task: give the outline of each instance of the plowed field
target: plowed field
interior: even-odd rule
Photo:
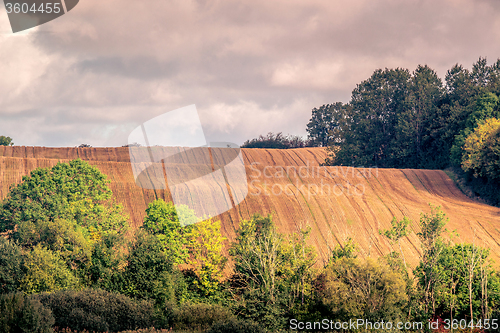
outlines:
[[[318,250],[321,260],[326,260],[331,249],[351,236],[359,245],[362,256],[377,256],[388,253],[394,248],[378,233],[379,229],[389,228],[393,216],[400,218],[407,216],[414,221],[411,227],[413,232],[401,242],[408,261],[412,266],[417,263],[419,248],[417,223],[420,213],[430,211],[428,204],[440,205],[449,218],[447,230],[456,230],[459,236],[454,238],[454,242],[473,242],[478,245],[489,247],[498,266],[500,262],[500,209],[476,202],[466,197],[443,171],[427,170],[370,169],[339,167],[319,167],[327,154],[320,147],[286,150],[242,149],[248,182],[248,194],[242,203],[219,216],[223,226],[223,232],[229,239],[233,239],[240,220],[249,218],[254,213],[273,214],[273,219],[282,232],[293,232],[310,225],[312,229],[310,241]],[[135,184],[128,148],[54,148],[32,147],[0,147],[0,198],[6,197],[10,185],[20,182],[23,175],[38,167],[49,167],[60,161],[80,158],[96,166],[109,177],[114,194],[130,216],[132,227],[141,226],[147,204],[156,198],[171,200],[170,190],[154,190],[141,188]]]

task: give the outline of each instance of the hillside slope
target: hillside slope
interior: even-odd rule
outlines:
[[[289,233],[308,226],[312,228],[310,241],[318,250],[321,260],[326,260],[331,249],[351,236],[359,245],[362,256],[386,254],[393,249],[377,230],[389,228],[393,216],[400,218],[407,216],[413,220],[412,233],[401,243],[409,264],[414,265],[418,262],[419,244],[416,234],[418,230],[417,223],[420,213],[430,211],[428,203],[441,206],[449,218],[447,229],[457,231],[459,235],[453,242],[470,242],[491,248],[491,252],[498,265],[500,261],[500,209],[473,201],[463,195],[443,171],[425,170],[370,169],[339,167],[318,167],[327,154],[320,147],[287,150],[242,149],[250,190],[244,201],[235,208],[220,215],[224,233],[229,239],[233,239],[240,220],[247,219],[255,213],[272,214],[275,222],[281,231]],[[110,178],[112,189],[118,201],[122,203],[131,218],[132,227],[141,226],[147,204],[156,198],[171,200],[170,191],[142,189],[135,184],[130,162],[128,148],[54,148],[32,147],[0,147],[0,198],[6,197],[10,185],[20,182],[23,175],[38,167],[49,167],[60,161],[81,158],[96,166]]]

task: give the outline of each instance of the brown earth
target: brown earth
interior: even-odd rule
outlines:
[[[327,154],[322,147],[284,150],[264,149],[242,149],[250,192],[242,203],[220,216],[223,232],[229,239],[233,239],[240,220],[247,219],[255,213],[272,214],[276,224],[282,232],[291,233],[308,226],[312,229],[310,243],[317,248],[321,260],[326,260],[333,247],[351,237],[360,245],[361,257],[382,255],[397,249],[378,233],[379,229],[388,229],[393,216],[400,218],[407,215],[413,222],[410,235],[402,241],[403,250],[410,265],[417,265],[420,248],[417,236],[420,212],[430,212],[429,203],[440,205],[449,218],[447,229],[457,231],[459,235],[451,240],[456,243],[469,242],[490,248],[498,267],[500,260],[500,209],[473,201],[464,195],[444,172],[433,170],[348,168],[344,167],[319,167]],[[23,175],[38,167],[50,167],[58,162],[80,158],[99,168],[111,181],[110,186],[118,200],[130,216],[131,225],[136,228],[141,225],[148,203],[157,198],[172,200],[168,190],[151,190],[141,188],[135,184],[130,161],[128,148],[55,148],[33,147],[0,147],[0,199],[5,197],[11,184],[19,183]]]

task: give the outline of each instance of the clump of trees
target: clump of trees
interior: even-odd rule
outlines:
[[[230,254],[234,261],[234,274],[231,279],[235,294],[235,310],[245,319],[259,322],[269,329],[276,331],[285,327],[289,317],[299,314],[307,309],[307,300],[311,294],[311,283],[313,276],[312,268],[315,263],[316,254],[313,248],[307,244],[309,230],[305,230],[287,237],[277,231],[270,215],[264,216],[256,214],[251,220],[241,221],[236,240],[230,247]]]
[[[308,140],[316,146],[328,146],[329,156],[325,161],[326,165],[362,166],[366,167],[443,169],[448,167],[461,168],[467,181],[477,194],[495,204],[500,204],[500,181],[498,177],[498,133],[496,120],[500,119],[500,59],[489,66],[485,58],[479,58],[470,71],[458,63],[447,71],[444,81],[427,65],[420,65],[412,72],[403,68],[375,70],[371,77],[356,86],[348,103],[327,104],[312,110],[312,116],[307,126]]]
[[[242,148],[258,148],[279,149],[283,149],[300,148],[313,146],[312,142],[308,140],[304,140],[302,137],[293,135],[283,135],[282,132],[276,133],[269,132],[266,136],[261,135],[257,138],[250,140],[245,141],[241,147]]]
[[[80,160],[75,160],[68,163],[59,163],[51,168],[39,168],[31,172],[30,176],[24,176],[21,183],[13,187],[2,203],[0,210],[0,232],[8,234],[9,242],[3,245],[10,248],[11,262],[17,262],[19,252],[23,253],[22,266],[26,273],[17,282],[25,293],[32,293],[82,287],[89,284],[87,275],[96,259],[95,250],[102,246],[113,248],[123,238],[128,227],[127,217],[120,206],[114,200],[106,178],[98,169]]]
[[[3,136],[0,136],[0,146],[12,146],[14,145],[13,140],[11,137],[5,136],[1,135]]]

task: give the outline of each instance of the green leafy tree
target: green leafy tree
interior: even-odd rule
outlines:
[[[313,268],[316,262],[316,253],[313,247],[307,244],[311,229],[309,228],[293,234],[286,238],[283,244],[283,265],[279,270],[278,275],[282,281],[280,288],[282,293],[288,296],[288,307],[295,310],[296,302],[300,304],[299,308],[303,308],[306,304],[306,297],[310,297],[312,293],[312,281],[314,273]]]
[[[12,146],[14,145],[13,140],[12,138],[4,136],[0,136],[0,146]]]
[[[431,211],[429,214],[421,214],[420,223],[419,223],[421,231],[417,235],[421,242],[422,252],[421,262],[415,270],[414,273],[418,279],[423,292],[424,312],[427,314],[434,314],[437,306],[437,289],[444,278],[443,272],[437,264],[439,257],[445,246],[444,240],[441,235],[448,219],[439,206],[437,207],[430,205]]]
[[[19,285],[19,281],[23,275],[22,268],[23,260],[21,248],[12,241],[0,236],[0,294],[3,294],[16,291]]]
[[[122,286],[120,292],[131,297],[155,300],[157,304],[162,305],[169,301],[175,301],[175,290],[172,277],[172,260],[164,253],[162,245],[156,237],[143,231],[138,231],[134,241],[131,245],[127,259],[127,265],[120,277],[122,280]]]
[[[444,142],[450,143],[451,162],[455,165],[459,166],[462,161],[462,149],[465,139],[475,128],[480,121],[493,117],[498,117],[498,102],[500,70],[500,64],[498,60],[494,65],[488,66],[485,58],[480,58],[477,62],[473,64],[473,70],[470,71],[456,64],[446,75],[447,91],[448,91],[446,101],[441,108],[445,111],[443,115],[449,120],[443,119],[443,130],[440,134],[443,138]]]
[[[401,255],[402,256],[405,269],[407,268],[406,261],[402,250],[401,243],[401,238],[405,237],[409,234],[407,229],[411,221],[406,217],[399,221],[395,216],[391,222],[392,228],[385,230],[379,230],[380,234],[385,236],[392,242],[398,244]]]
[[[130,244],[126,239],[117,235],[108,236],[93,244],[91,258],[91,263],[80,278],[93,287],[111,291],[117,291],[121,290],[123,283],[122,277],[123,269],[126,265],[126,254],[128,251]]]
[[[264,216],[256,214],[249,220],[241,221],[235,242],[233,242],[229,251],[234,261],[235,273],[233,279],[238,281],[239,288],[235,290],[237,296],[235,310],[247,319],[258,321],[271,331],[282,329],[286,321],[286,317],[303,307],[301,302],[311,290],[310,283],[312,276],[311,268],[315,260],[314,250],[306,244],[308,231],[303,231],[299,234],[294,234],[286,237],[277,231],[270,215]],[[295,307],[298,300],[300,305]]]
[[[91,263],[92,249],[93,243],[88,240],[85,236],[86,232],[85,228],[78,225],[75,221],[59,219],[52,221],[46,221],[39,224],[39,229],[37,234],[29,233],[28,237],[37,237],[34,239],[30,239],[30,244],[42,244],[48,249],[59,255],[72,269],[85,268]],[[21,228],[20,232],[27,232]]]
[[[492,266],[491,260],[489,258],[489,250],[477,246],[473,244],[458,244],[451,246],[445,246],[439,257],[437,265],[443,273],[443,278],[438,286],[437,302],[439,311],[438,315],[452,319],[455,318],[474,318],[474,320],[491,318],[491,311],[498,306],[499,297],[495,290],[498,290],[500,281]]]
[[[189,254],[187,264],[191,265],[198,279],[193,282],[201,289],[202,293],[206,296],[214,295],[220,288],[223,277],[223,272],[227,259],[224,255],[224,241],[227,239],[221,235],[221,223],[212,219],[208,219],[192,226],[187,236],[187,247]]]
[[[312,111],[312,117],[307,125],[308,139],[310,140],[311,144],[315,146],[326,147],[334,141],[340,139],[337,137],[340,124],[345,119],[345,107],[343,103],[337,102],[338,103],[324,105],[318,108],[314,108]]]
[[[396,138],[398,117],[407,107],[409,90],[411,86],[411,75],[407,69],[394,69],[376,70],[370,78],[361,83],[353,90],[349,108],[341,131],[340,143],[336,144],[340,149],[334,155],[330,155],[332,163],[340,165],[373,166],[390,166],[397,162],[398,155],[392,149],[391,145]]]
[[[30,176],[25,176],[20,184],[14,185],[2,203],[0,211],[0,231],[10,233],[9,237],[25,248],[31,261],[26,262],[27,269],[44,269],[52,266],[59,269],[61,260],[74,276],[84,285],[92,283],[91,267],[96,261],[91,259],[95,248],[108,243],[112,239],[122,239],[127,229],[127,217],[123,214],[121,206],[115,203],[105,175],[96,168],[80,160],[75,160],[68,163],[59,163],[51,168],[39,168],[31,172]],[[33,292],[40,290],[50,290],[59,288],[59,282],[47,282],[47,286],[43,286],[44,282],[37,282],[36,271],[28,272],[25,276],[24,287]]]
[[[439,105],[443,97],[444,91],[442,82],[435,71],[427,66],[418,65],[416,69],[412,74],[406,105],[402,113],[398,115],[396,127],[396,137],[395,142],[391,144],[394,155],[398,157],[397,163],[392,164],[395,166],[402,166],[432,168],[443,163],[436,156],[436,149],[441,150],[439,146],[435,144],[435,139],[432,133],[438,128],[432,118],[439,113]]]
[[[284,260],[282,250],[283,236],[277,232],[270,216],[264,217],[256,214],[251,220],[243,220],[240,224],[240,228],[236,240],[231,246],[230,253],[235,260],[235,271],[245,276],[253,287],[257,287],[263,293],[269,296],[270,302],[275,302],[278,290],[277,285],[277,273]]]
[[[184,205],[174,206],[171,202],[167,203],[160,198],[150,203],[146,211],[146,216],[142,228],[152,234],[156,236],[162,245],[165,253],[175,264],[184,264],[188,258],[187,239],[186,234],[189,228],[185,229],[182,227],[198,222],[199,218],[195,215],[193,210]],[[180,220],[184,221],[185,225],[181,225]]]
[[[4,201],[0,213],[0,232],[11,232],[13,239],[23,246],[34,246],[42,241],[38,231],[44,228],[47,223],[54,223],[58,219],[74,222],[82,228],[88,240],[95,241],[112,234],[124,234],[128,227],[127,218],[122,211],[122,207],[114,202],[111,191],[108,186],[109,180],[96,168],[79,159],[64,163],[59,163],[51,168],[38,168],[31,172],[30,176],[24,176],[22,182],[11,189]]]
[[[485,121],[476,128],[466,139],[463,149],[464,151],[462,163],[462,167],[464,171],[473,173],[475,177],[484,177],[496,180],[500,180],[500,147],[499,143],[500,131],[500,120],[494,118],[490,118]]]
[[[485,92],[477,97],[475,104],[475,108],[473,112],[469,115],[466,121],[466,127],[472,129],[478,125],[481,122],[487,119],[492,118],[498,117],[500,115],[500,111],[498,108],[499,99],[497,95],[491,92]]]
[[[369,320],[395,320],[403,318],[402,309],[408,300],[405,291],[405,283],[401,276],[393,271],[388,267],[371,259],[364,260],[343,257],[331,262],[317,278],[314,283],[316,299],[321,313],[325,316],[343,320],[362,318]]]
[[[60,256],[44,248],[40,245],[36,245],[31,251],[26,254],[24,261],[24,268],[26,272],[20,281],[20,289],[29,294],[43,292],[47,292],[66,289],[79,289],[81,285],[79,280],[71,271]]]
[[[464,148],[466,139],[476,130],[479,125],[489,118],[500,118],[500,111],[498,108],[498,97],[494,94],[490,92],[486,92],[476,98],[476,102],[469,107],[473,109],[469,114],[465,122],[465,126],[455,137],[455,142],[451,149],[451,154],[452,162],[457,165],[461,165],[464,159],[466,159]]]

